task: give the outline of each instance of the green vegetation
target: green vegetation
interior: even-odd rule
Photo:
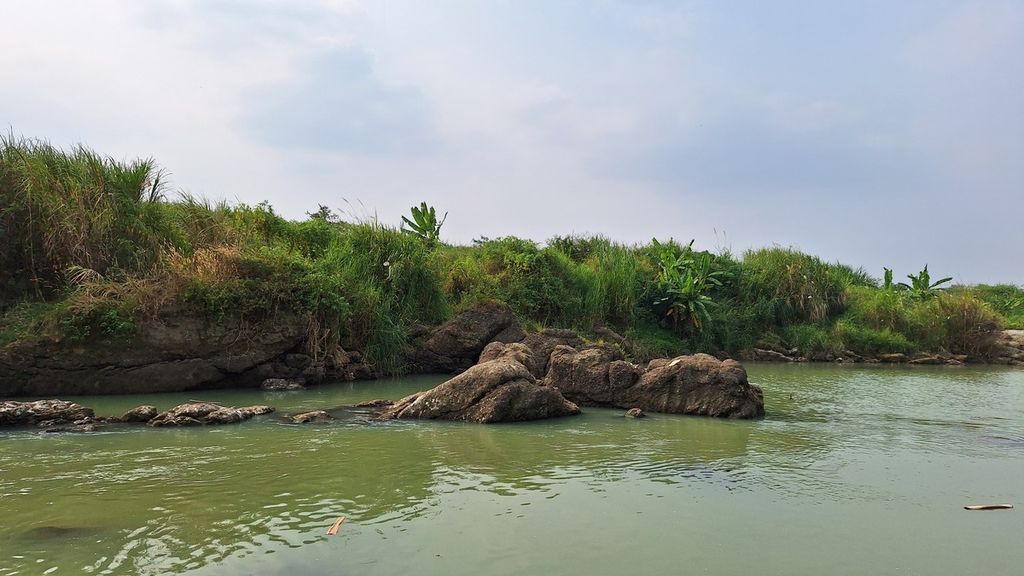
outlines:
[[[404,347],[416,325],[440,322],[459,310],[485,299],[503,300],[529,325],[572,327],[587,333],[607,325],[630,338],[638,358],[698,351],[735,351],[760,346],[798,348],[801,354],[821,357],[846,350],[867,354],[935,350],[984,356],[990,334],[1003,326],[1024,328],[1024,289],[1011,285],[939,288],[950,279],[932,282],[927,267],[898,286],[886,268],[883,286],[866,272],[783,247],[763,248],[742,254],[712,253],[670,240],[629,247],[601,237],[558,236],[544,244],[513,237],[479,240],[471,246],[448,246],[439,239],[444,219],[425,203],[413,208],[400,229],[373,220],[345,221],[323,205],[300,222],[283,219],[266,203],[256,205],[212,203],[189,196],[169,200],[159,168],[151,160],[120,162],[80,147],[64,152],[43,142],[5,137],[0,144],[0,344],[40,336],[77,340],[127,338],[148,318],[184,307],[215,320],[234,315],[257,320],[284,314],[300,317],[307,324],[309,353],[320,358],[342,347],[359,349],[384,374],[405,370]]]
[[[438,222],[435,207],[428,207],[424,201],[419,207],[415,206],[411,208],[412,221],[407,217],[402,217],[403,224],[402,231],[418,237],[427,244],[431,248],[436,245],[440,238],[440,230],[444,223],[447,217],[447,212]]]
[[[938,288],[943,284],[952,281],[952,277],[947,277],[934,282],[930,282],[930,275],[926,264],[922,270],[916,275],[908,275],[911,284],[901,283],[897,284],[897,289],[908,291],[910,297],[921,300],[930,299],[939,293],[944,288]]]

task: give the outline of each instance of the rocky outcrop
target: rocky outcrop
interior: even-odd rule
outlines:
[[[28,402],[8,401],[0,401],[0,426],[35,426],[48,427],[72,424],[79,425],[92,424],[95,420],[94,410],[72,402],[52,399]]]
[[[352,379],[373,377],[372,372],[357,353],[340,350],[328,359],[317,359],[295,351],[303,348],[307,334],[307,319],[283,312],[258,323],[235,317],[212,319],[191,311],[167,309],[157,318],[139,322],[134,336],[127,341],[94,339],[84,343],[53,340],[37,340],[14,343],[0,350],[0,396],[30,396],[151,393],[235,386],[258,386],[267,379],[287,379],[320,382],[327,378]]]
[[[238,408],[222,406],[218,404],[206,402],[192,402],[177,406],[165,412],[159,414],[147,422],[148,426],[158,427],[215,425],[235,423],[250,419],[255,416],[270,413],[275,409],[263,405]]]
[[[992,350],[992,363],[1011,365],[1024,366],[1024,330],[1003,330],[996,338]]]
[[[525,421],[579,414],[579,408],[573,403],[565,399],[557,389],[540,385],[525,365],[515,359],[506,357],[483,362],[428,391],[420,392],[404,398],[382,412],[379,417],[386,419],[437,419],[487,423]]]
[[[422,337],[413,346],[415,363],[421,372],[457,372],[468,369],[476,363],[482,350],[492,341],[505,342],[520,342],[525,336],[510,308],[501,302],[485,301],[461,312],[447,322]]]
[[[745,370],[737,361],[722,360],[703,354],[651,361],[646,368],[613,358],[605,349],[594,349],[579,351],[567,346],[558,346],[551,354],[549,371],[543,383],[560,390],[567,399],[582,405],[639,408],[647,411],[733,418],[755,418],[764,416],[763,393],[759,387],[749,384]]]
[[[299,318],[286,315],[261,323],[249,323],[241,319],[211,321],[192,315],[169,314],[139,325],[136,336],[127,342],[99,340],[81,344],[57,341],[19,342],[0,350],[0,396],[30,395],[144,393],[176,391],[242,383],[256,367],[288,352],[300,344],[305,336],[305,323]]]

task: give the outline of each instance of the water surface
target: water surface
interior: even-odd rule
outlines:
[[[143,402],[166,408],[191,398],[237,405],[267,403],[281,412],[234,426],[180,429],[113,428],[95,434],[44,434],[25,430],[0,433],[0,575],[33,574],[503,575],[709,574],[1020,574],[1024,570],[1023,511],[966,512],[965,504],[1024,502],[1024,371],[998,368],[796,366],[752,364],[748,374],[765,389],[767,416],[763,421],[739,422],[656,414],[639,421],[624,419],[621,410],[587,409],[583,416],[535,423],[490,426],[434,422],[373,423],[357,412],[339,411],[338,423],[295,427],[282,414],[341,406],[379,397],[395,399],[441,381],[433,377],[329,385],[301,392],[219,391],[77,399],[103,415],[115,415]],[[347,518],[336,537],[324,533],[341,513]]]

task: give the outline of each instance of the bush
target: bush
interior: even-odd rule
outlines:
[[[987,357],[994,342],[995,333],[1002,329],[1001,318],[988,304],[970,294],[940,294],[932,303],[934,317],[944,320],[945,346],[951,353],[964,354],[975,357]]]

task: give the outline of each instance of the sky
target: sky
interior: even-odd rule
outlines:
[[[456,243],[515,234],[542,242],[555,235],[598,234],[626,243],[672,238],[714,251],[781,245],[864,268],[877,277],[889,266],[899,279],[928,264],[933,277],[952,276],[959,282],[1024,283],[1024,2],[927,0],[823,2],[816,0],[737,1],[385,0],[37,0],[5,3],[0,23],[0,128],[65,147],[80,143],[116,158],[152,157],[169,172],[174,189],[216,200],[254,204],[267,199],[282,215],[298,219],[322,206],[396,225],[421,200],[448,214],[441,238]]]

